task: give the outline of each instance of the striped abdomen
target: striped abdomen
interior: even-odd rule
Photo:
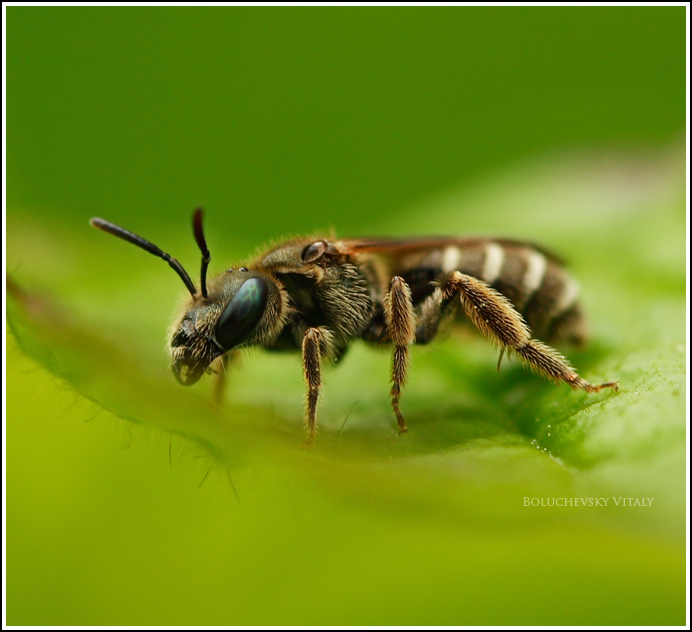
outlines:
[[[535,336],[547,341],[583,342],[586,335],[584,318],[578,302],[579,286],[575,279],[569,275],[557,258],[533,245],[509,240],[487,240],[475,239],[452,242],[433,249],[405,254],[398,262],[396,274],[400,274],[412,289],[414,304],[418,304],[432,292],[432,282],[439,279],[446,273],[457,271],[482,280],[504,295],[524,317]]]

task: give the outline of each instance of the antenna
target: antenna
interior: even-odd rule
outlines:
[[[193,231],[196,242],[202,253],[201,276],[201,292],[203,297],[207,299],[208,293],[207,295],[206,277],[208,265],[211,257],[205,239],[203,229],[203,210],[199,208],[193,213]]]
[[[189,292],[194,297],[197,291],[190,277],[181,264],[175,259],[150,242],[127,230],[114,224],[100,218],[92,218],[89,223],[95,227],[131,243],[156,256],[167,262],[181,278]],[[206,296],[205,291],[202,295]]]

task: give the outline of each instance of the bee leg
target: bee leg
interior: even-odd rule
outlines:
[[[400,433],[406,432],[407,428],[399,407],[399,403],[402,387],[405,383],[409,360],[409,345],[415,341],[415,319],[410,288],[400,276],[392,279],[389,292],[384,299],[384,310],[385,320],[388,332],[394,344],[394,350],[392,368],[392,387],[390,392],[392,407],[397,419]]]
[[[431,295],[427,297],[421,306],[421,311],[416,327],[415,340],[416,344],[428,344],[433,340],[437,333],[441,321],[451,315],[456,309],[458,303],[452,300],[456,294],[452,293],[446,297],[443,286],[437,286]]]
[[[216,376],[216,380],[213,387],[213,395],[216,405],[220,406],[222,405],[227,381],[227,368],[230,362],[231,356],[231,352],[227,352],[227,353],[219,357],[214,361]]]
[[[308,328],[304,336],[302,344],[303,371],[307,388],[306,407],[306,426],[308,437],[308,443],[314,439],[317,428],[316,413],[321,383],[320,370],[321,352],[323,332],[318,328]]]
[[[618,381],[613,381],[595,385],[583,380],[565,358],[557,351],[539,340],[531,338],[531,332],[521,316],[507,298],[479,279],[454,271],[442,286],[441,291],[443,300],[448,300],[458,293],[462,305],[468,317],[482,333],[501,349],[508,348],[518,354],[521,360],[536,372],[557,382],[564,382],[574,388],[579,388],[589,392],[597,392],[604,388],[618,389]]]
[[[500,372],[501,368],[501,363],[504,355],[505,349],[503,345],[500,350],[500,354],[498,358],[497,365],[497,369],[498,373]]]

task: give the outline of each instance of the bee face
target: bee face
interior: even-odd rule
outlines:
[[[181,384],[191,385],[198,381],[215,358],[236,347],[262,344],[269,339],[281,319],[282,303],[279,290],[274,280],[265,274],[245,268],[228,270],[217,278],[210,280],[207,298],[196,295],[185,307],[183,314],[170,340],[173,373]]]

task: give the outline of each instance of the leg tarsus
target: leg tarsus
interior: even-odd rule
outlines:
[[[399,434],[405,433],[408,429],[402,414],[399,407],[399,402],[401,391],[398,386],[393,386],[390,392],[391,399],[394,412],[396,416],[399,430]]]
[[[564,356],[551,347],[535,339],[531,339],[525,344],[515,350],[519,357],[528,364],[530,368],[557,382],[564,382],[573,388],[591,392],[598,392],[604,388],[612,388],[617,391],[618,381],[612,381],[597,385],[592,384],[580,377],[576,370],[572,367]]]
[[[619,383],[617,380],[599,384],[592,384],[584,380],[575,373],[576,378],[574,382],[568,382],[570,386],[594,393],[599,392],[604,389],[610,388],[614,391],[619,391]]]

